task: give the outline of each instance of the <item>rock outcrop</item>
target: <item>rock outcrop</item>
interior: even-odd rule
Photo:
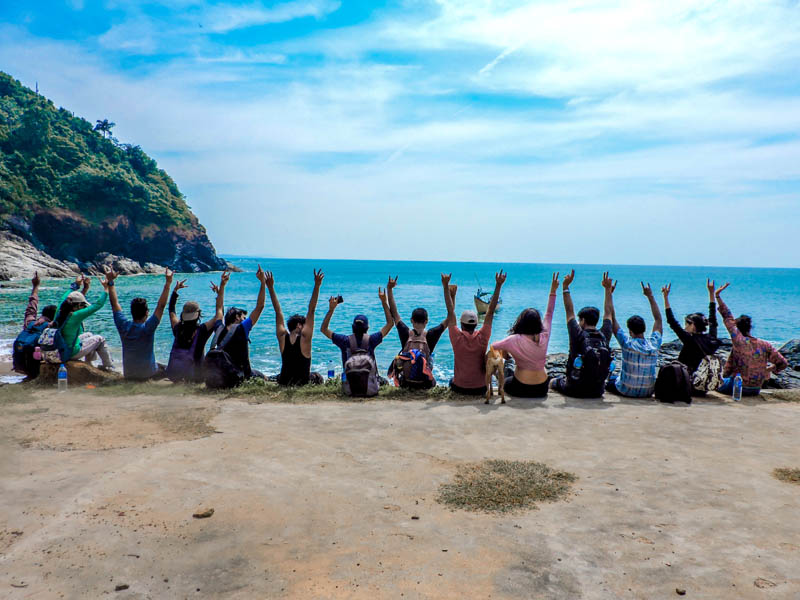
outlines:
[[[122,380],[123,378],[122,374],[114,371],[105,371],[91,365],[83,361],[68,361],[66,364],[68,375],[68,384],[71,386],[78,386],[88,384],[99,384]],[[39,377],[35,380],[37,384],[49,384],[56,385],[59,364],[42,363],[40,371]]]
[[[38,272],[41,277],[72,277],[81,270],[77,264],[59,260],[38,249],[29,241],[8,231],[0,231],[0,280],[7,280],[19,277],[29,278],[33,276],[34,272]]]

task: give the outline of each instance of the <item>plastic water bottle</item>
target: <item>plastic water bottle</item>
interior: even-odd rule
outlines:
[[[334,378],[335,376],[335,369],[334,364],[332,360],[328,360],[327,371],[327,379],[330,380]]]
[[[57,382],[59,392],[66,392],[68,388],[68,372],[64,364],[61,365],[58,371],[57,379],[58,383]]]
[[[570,375],[572,379],[576,380],[576,381],[580,379],[580,375],[582,366],[582,356],[578,355],[574,360],[573,364],[573,368]]]
[[[34,350],[33,355],[34,360],[39,361],[43,360],[42,359],[42,355],[40,346],[36,346]]]
[[[742,397],[743,381],[741,376],[738,372],[734,379],[733,386],[732,395],[734,402],[740,402]]]
[[[609,366],[609,374],[613,374],[614,373],[616,369],[616,365],[615,360],[612,359]]]

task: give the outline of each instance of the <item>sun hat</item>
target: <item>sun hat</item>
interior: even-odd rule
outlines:
[[[192,321],[198,319],[200,315],[200,308],[198,303],[194,301],[187,301],[183,306],[180,318],[182,322],[183,321]]]
[[[66,301],[74,305],[84,306],[88,306],[89,304],[85,297],[83,293],[76,291],[72,291],[67,295]]]
[[[461,323],[468,325],[477,325],[478,321],[478,316],[476,312],[472,310],[464,310],[461,315]]]

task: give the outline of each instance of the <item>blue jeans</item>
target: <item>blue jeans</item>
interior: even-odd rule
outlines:
[[[733,377],[723,378],[723,384],[718,388],[717,392],[723,394],[732,396],[733,388]],[[742,396],[754,396],[759,395],[761,391],[760,387],[742,387]]]

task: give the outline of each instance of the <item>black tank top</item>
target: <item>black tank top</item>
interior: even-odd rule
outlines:
[[[294,343],[291,343],[291,336],[287,333],[285,337],[284,349],[282,353],[282,364],[281,371],[278,378],[278,383],[282,385],[303,385],[309,382],[310,375],[311,359],[304,356],[301,350],[301,335],[298,335]]]

